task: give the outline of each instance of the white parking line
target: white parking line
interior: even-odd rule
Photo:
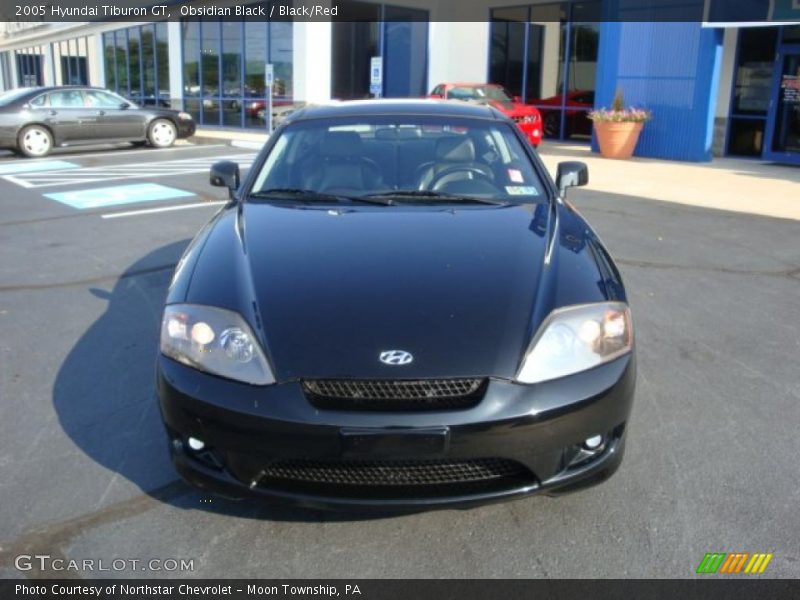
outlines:
[[[207,202],[204,202],[169,206],[149,209],[111,213],[100,215],[104,219],[109,219],[143,215],[180,210],[203,207],[216,206],[225,204],[229,201],[211,201]]]
[[[86,158],[92,158],[100,156],[111,158],[123,155],[136,154],[142,155],[143,157],[157,152],[164,152],[229,147],[227,144],[192,144],[188,145],[173,146],[168,148],[144,148],[124,150],[115,150],[112,148],[104,148],[97,150],[92,150],[88,151],[84,150],[79,151],[78,147],[70,148],[77,152],[55,152],[46,157],[38,158],[21,158],[15,155],[10,155],[0,160],[0,163],[23,161],[27,163],[34,163],[39,161],[58,160],[62,159],[74,161]]]
[[[207,171],[213,163],[222,160],[236,160],[242,169],[250,167],[257,153],[241,154],[183,159],[144,163],[140,162],[81,168],[65,170],[40,171],[3,176],[5,180],[28,189],[102,182],[121,179],[150,178],[180,175]]]

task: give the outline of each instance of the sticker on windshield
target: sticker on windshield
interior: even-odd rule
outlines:
[[[510,195],[523,195],[538,196],[538,191],[536,187],[530,186],[505,186],[506,192]]]
[[[517,169],[509,168],[508,171],[509,180],[514,183],[523,183],[524,181],[521,171]]]

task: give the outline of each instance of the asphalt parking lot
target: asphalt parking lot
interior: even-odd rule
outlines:
[[[696,208],[583,190],[569,194],[607,244],[624,275],[634,313],[639,363],[637,394],[624,463],[613,479],[591,490],[556,499],[539,497],[477,508],[378,518],[299,511],[251,501],[233,502],[206,496],[179,483],[171,465],[152,389],[161,306],[173,266],[191,238],[219,207],[227,192],[208,186],[207,167],[222,156],[249,165],[254,151],[219,145],[179,147],[171,150],[115,149],[59,154],[36,161],[0,156],[0,577],[25,577],[12,566],[19,553],[78,559],[194,559],[193,577],[691,577],[706,552],[774,552],[766,577],[800,577],[800,465],[796,459],[800,418],[800,222]],[[176,574],[125,570],[103,576],[159,576]]]

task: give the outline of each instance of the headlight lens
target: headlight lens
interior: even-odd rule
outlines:
[[[535,115],[527,115],[522,118],[522,122],[528,123],[532,123],[538,121],[538,117]]]
[[[224,377],[256,385],[266,385],[276,383],[265,356],[249,326],[238,313],[214,307],[188,304],[178,304],[165,307],[161,328],[160,349],[163,354],[189,366]]]
[[[580,372],[610,361],[630,351],[633,343],[632,325],[629,307],[620,301],[603,303],[571,306],[555,310],[542,323],[523,359],[516,380],[521,383],[531,384],[549,380]]]
[[[182,120],[192,120],[192,115],[186,112],[179,112],[178,114],[178,118]]]

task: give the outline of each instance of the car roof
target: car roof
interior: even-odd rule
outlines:
[[[466,82],[444,82],[435,86],[436,88],[439,85],[449,86],[470,87],[495,87],[499,88],[502,87],[500,84],[494,83]]]
[[[94,86],[82,85],[62,85],[58,86],[41,86],[28,88],[27,94],[38,94],[57,91],[85,90],[102,91],[109,91],[104,88]]]
[[[374,100],[336,101],[321,105],[308,106],[292,114],[287,120],[296,121],[311,119],[354,117],[369,115],[398,116],[438,116],[500,120],[505,120],[505,115],[490,106],[471,104],[463,101],[420,99],[372,99]]]

